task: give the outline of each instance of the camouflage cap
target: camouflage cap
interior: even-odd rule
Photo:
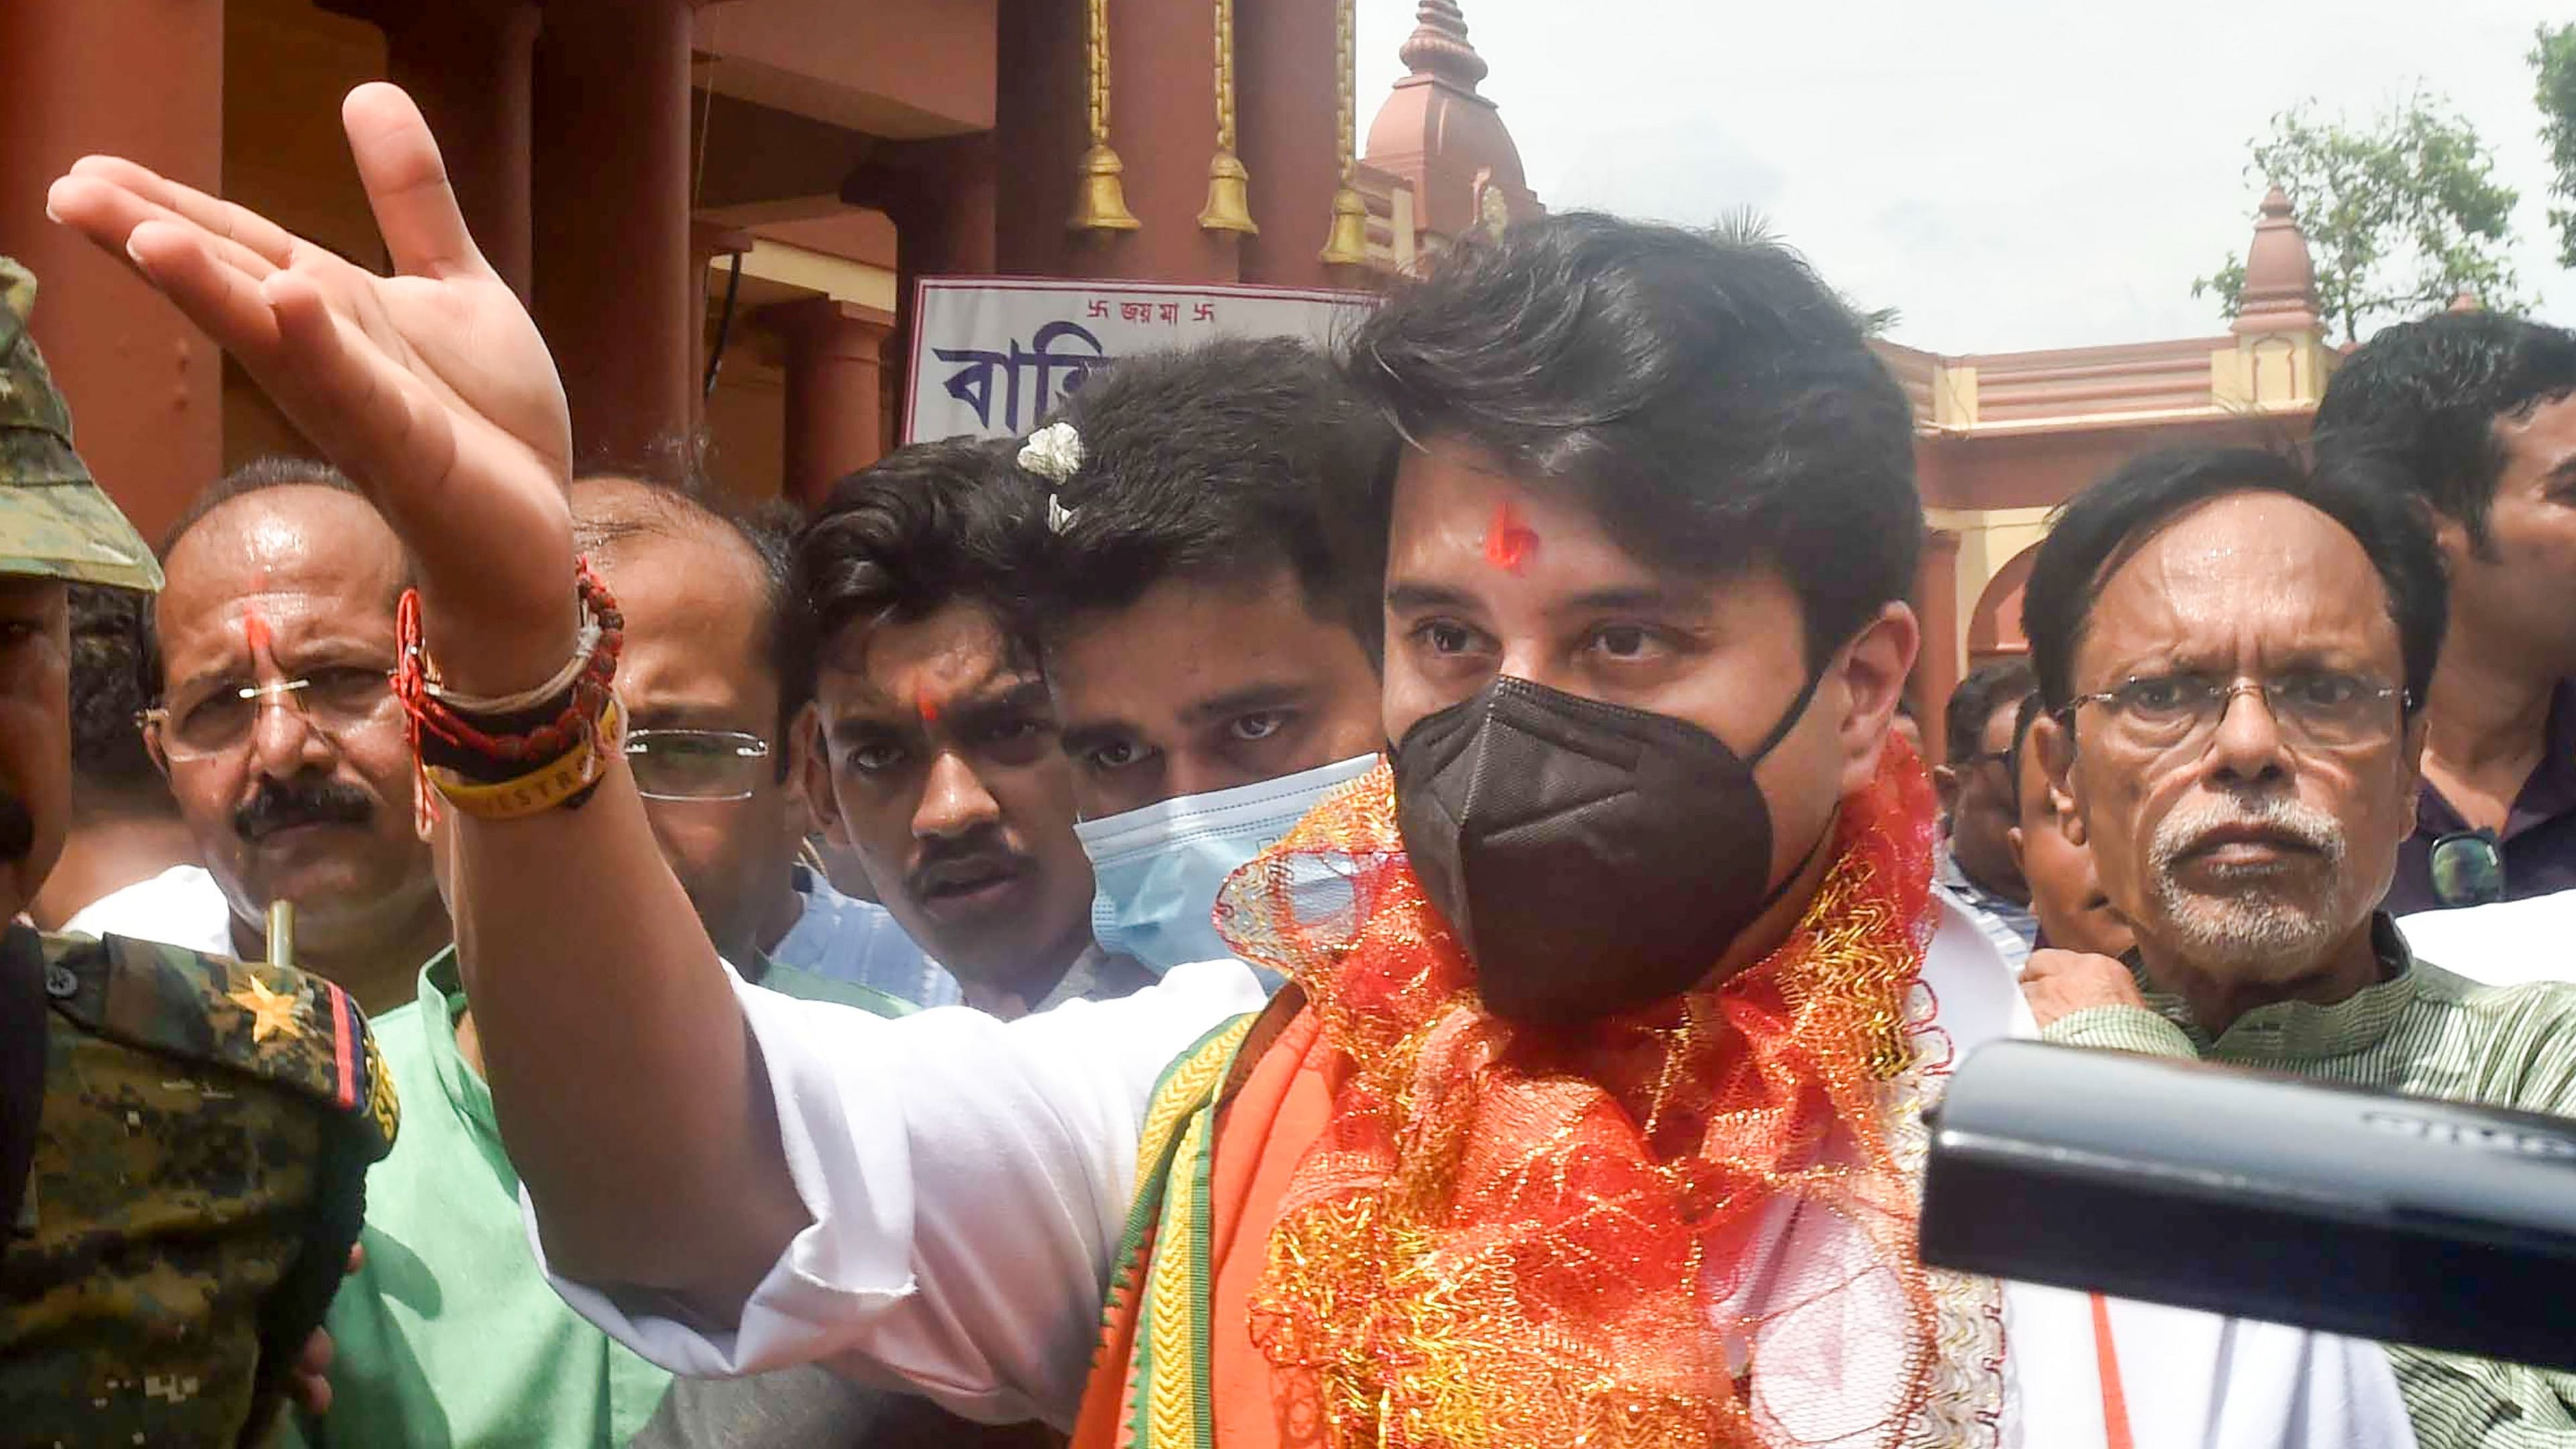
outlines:
[[[162,587],[162,573],[149,547],[93,478],[73,447],[69,413],[27,328],[37,291],[35,278],[10,258],[0,257],[0,574],[47,577],[150,591]]]

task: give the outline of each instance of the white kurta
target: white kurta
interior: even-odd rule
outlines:
[[[957,1007],[895,1020],[746,989],[737,992],[772,1085],[787,1163],[813,1222],[793,1240],[728,1332],[624,1307],[594,1289],[556,1279],[568,1302],[646,1357],[685,1375],[737,1374],[820,1360],[857,1378],[908,1385],[963,1415],[998,1422],[1034,1417],[1070,1426],[1087,1377],[1112,1256],[1132,1197],[1136,1145],[1154,1082],[1179,1053],[1230,1017],[1262,1006],[1261,986],[1239,961],[1177,967],[1156,986],[1114,1002],[1079,1002],[1009,1024]],[[2413,1442],[2386,1358],[2375,1345],[2122,1302],[2113,1306],[2113,1335],[2139,1449],[2411,1449]],[[2106,1443],[2089,1306],[2083,1295],[2013,1285],[2005,1291],[2003,1388],[1997,1442],[2035,1449],[2086,1449]],[[2011,971],[1960,908],[1945,899],[1923,975],[1939,1030],[1957,1056],[1997,1036],[2035,1034]]]
[[[2415,957],[2485,985],[2508,986],[2532,982],[2576,979],[2576,959],[2571,959],[2570,942],[2576,942],[2576,890],[2486,905],[2421,912],[2397,918],[2397,924]]]
[[[227,957],[233,954],[230,907],[211,874],[200,866],[182,865],[109,894],[77,912],[63,924],[66,933],[102,936],[112,934]]]

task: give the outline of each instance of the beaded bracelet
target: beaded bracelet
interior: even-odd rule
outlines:
[[[607,702],[623,643],[623,619],[613,595],[584,558],[576,559],[576,583],[584,620],[575,655],[548,685],[512,696],[484,699],[449,691],[436,678],[424,644],[417,591],[406,591],[398,610],[398,665],[392,685],[406,712],[410,742],[425,765],[447,769],[469,780],[491,783],[522,777],[530,766],[558,759],[590,741]]]
[[[408,737],[433,787],[466,814],[488,819],[515,819],[557,807],[576,809],[585,802],[622,746],[623,720],[611,687],[623,644],[623,619],[612,593],[583,557],[575,565],[578,599],[584,616],[575,654],[547,685],[507,697],[479,698],[443,688],[426,650],[417,591],[406,591],[398,607],[398,660],[392,688],[405,710]]]
[[[594,729],[569,752],[514,778],[490,782],[470,780],[449,769],[431,766],[424,771],[433,787],[462,813],[480,819],[498,821],[521,819],[559,807],[574,808],[589,794],[623,746],[624,724],[620,707],[612,694]]]

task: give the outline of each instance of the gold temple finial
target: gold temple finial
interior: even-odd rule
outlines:
[[[1131,231],[1141,229],[1141,222],[1126,208],[1121,180],[1123,164],[1109,145],[1110,88],[1107,0],[1087,0],[1086,73],[1089,145],[1080,161],[1076,205],[1067,227],[1072,230]]]
[[[1332,200],[1332,216],[1327,241],[1318,258],[1327,265],[1365,265],[1367,261],[1367,204],[1353,185],[1356,162],[1356,0],[1339,0],[1337,7],[1337,117],[1340,184]]]
[[[1234,51],[1234,0],[1214,0],[1215,51],[1215,90],[1217,106],[1217,150],[1211,161],[1208,201],[1196,220],[1204,230],[1257,234],[1259,229],[1249,212],[1248,175],[1236,152],[1237,135]]]

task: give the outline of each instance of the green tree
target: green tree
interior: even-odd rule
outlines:
[[[2503,255],[2504,240],[2517,192],[2493,179],[2493,160],[2470,123],[2442,102],[2419,91],[2362,125],[2320,116],[2313,100],[2274,116],[2269,136],[2253,140],[2249,178],[2282,187],[2311,251],[2323,317],[2349,341],[2357,341],[2366,324],[2418,315],[2444,305],[2465,290],[2499,311],[2517,307],[2514,275]],[[2241,310],[2245,267],[2233,253],[2216,273],[2193,282],[2193,294],[2214,293],[2231,319]]]
[[[2535,47],[2527,56],[2536,73],[2536,101],[2544,120],[2540,136],[2548,144],[2554,173],[2550,196],[2568,205],[2553,206],[2548,214],[2559,235],[2559,265],[2576,269],[2576,23],[2553,26],[2538,27]]]

